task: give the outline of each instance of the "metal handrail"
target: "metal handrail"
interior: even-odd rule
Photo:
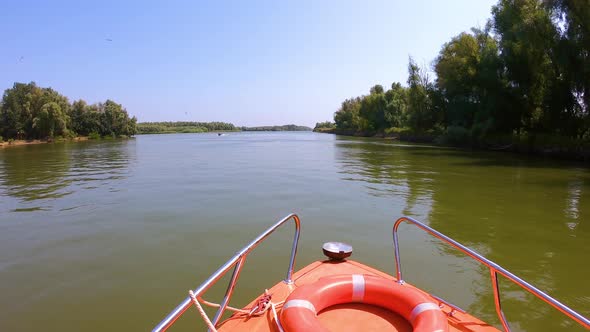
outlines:
[[[195,289],[194,294],[197,298],[204,293],[230,270],[234,266],[235,266],[224,297],[212,322],[215,326],[222,317],[232,296],[235,285],[238,279],[245,260],[249,253],[278,228],[291,219],[295,222],[295,231],[287,274],[284,282],[290,285],[293,281],[292,278],[300,233],[300,219],[296,214],[292,213],[277,222],[239,251],[215,272],[203,283]],[[191,305],[191,298],[187,296],[184,300],[153,329],[152,332],[166,331]]]
[[[395,223],[393,227],[393,236],[396,271],[398,283],[403,284],[403,282],[400,260],[398,236],[398,227],[403,222],[407,222],[413,224],[435,237],[449,244],[455,248],[488,267],[490,271],[495,301],[496,311],[502,323],[504,330],[509,332],[510,328],[501,307],[501,301],[497,275],[498,273],[505,277],[525,290],[531,293],[569,317],[587,329],[590,329],[590,320],[523,280],[492,261],[484,257],[478,253],[430,227],[410,217],[400,217]]]

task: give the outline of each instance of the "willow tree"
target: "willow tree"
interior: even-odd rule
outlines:
[[[400,83],[397,82],[392,84],[391,89],[385,92],[385,97],[386,103],[384,118],[385,116],[386,126],[390,128],[393,127],[402,127],[406,125],[407,107],[407,94],[407,88],[403,87]]]
[[[68,124],[68,120],[67,113],[70,106],[67,98],[51,88],[40,88],[33,82],[27,84],[21,83],[15,83],[11,89],[5,90],[2,101],[2,105],[0,109],[0,120],[3,136],[10,138],[44,138],[48,136],[52,136],[50,128],[54,128],[53,133],[59,135],[64,134]],[[62,121],[64,128],[62,131]]]
[[[516,101],[522,109],[520,127],[529,132],[548,131],[559,118],[560,109],[554,110],[547,109],[547,98],[555,87],[560,73],[556,65],[555,54],[558,32],[551,19],[550,14],[539,0],[501,0],[492,10],[494,31],[499,36],[500,55],[505,65],[506,74],[515,96],[520,96]]]
[[[42,138],[49,137],[51,138],[57,135],[64,135],[67,131],[67,127],[68,117],[66,113],[58,103],[54,102],[48,102],[41,107],[41,109],[33,120],[33,127],[36,131],[38,136]]]

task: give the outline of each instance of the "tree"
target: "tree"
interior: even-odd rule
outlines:
[[[482,139],[489,133],[497,130],[510,133],[518,124],[519,118],[514,121],[515,110],[503,101],[509,100],[507,85],[503,75],[503,64],[500,58],[496,40],[490,36],[487,30],[472,29],[472,33],[462,33],[444,45],[435,61],[434,68],[437,75],[436,85],[437,89],[434,105],[439,105],[445,114],[444,121],[447,126],[461,127],[470,132],[475,139]]]
[[[81,135],[88,135],[92,133],[103,135],[122,136],[130,136],[136,134],[136,117],[130,118],[127,112],[121,105],[109,100],[102,104],[88,105],[83,99],[70,104],[67,98],[51,88],[41,88],[32,82],[27,84],[15,83],[11,89],[5,90],[0,105],[0,135],[7,138],[45,138],[57,135],[69,135],[71,131]]]
[[[39,123],[43,123],[44,119],[50,119],[46,116],[57,116],[61,118],[62,112],[67,112],[70,106],[67,98],[50,88],[40,88],[33,82],[27,84],[21,83],[15,83],[11,89],[5,90],[2,101],[2,107],[0,110],[0,118],[2,118],[2,132],[5,137],[24,139],[25,138],[38,138],[47,136],[47,131],[40,130]],[[49,108],[44,108],[46,104],[56,103]],[[68,119],[67,116],[62,119],[66,122],[66,128]],[[34,126],[34,119],[37,119],[38,125]],[[60,128],[61,125],[55,128]],[[60,131],[60,134],[65,133]]]
[[[380,131],[386,127],[385,115],[386,101],[382,85],[375,85],[371,90],[371,94],[363,97],[360,103],[359,114],[363,120],[362,130],[371,132],[376,131]]]
[[[7,138],[26,138],[25,134],[31,132],[33,113],[33,102],[34,96],[38,96],[41,92],[34,82],[27,84],[15,83],[11,89],[5,90],[2,100],[2,107],[0,110],[0,116],[2,119],[2,135]]]
[[[360,121],[359,112],[361,101],[361,97],[347,99],[342,102],[340,109],[334,114],[334,118],[335,124],[337,129],[344,130],[350,130],[355,131],[360,130]]]
[[[385,108],[384,116],[387,127],[400,127],[404,126],[406,122],[407,110],[407,89],[399,83],[393,83],[390,90],[388,90],[385,94],[386,105]]]
[[[571,124],[567,131],[574,132],[581,138],[587,133],[590,126],[589,113],[590,109],[590,7],[587,1],[545,0],[545,5],[551,16],[554,26],[558,27],[558,40],[556,61],[560,69],[560,77],[559,84],[556,90],[561,92],[559,96],[554,96],[548,101],[553,102],[557,101],[565,106],[567,118],[564,122]]]
[[[480,97],[477,84],[477,77],[480,58],[478,43],[474,36],[463,32],[444,45],[435,61],[435,69],[437,76],[436,84],[443,94],[448,104],[448,114],[446,118],[447,123],[451,125],[456,125],[468,128],[472,127]]]
[[[370,90],[370,94],[380,94],[384,93],[384,89],[382,85],[376,84],[378,85],[373,86]]]
[[[70,128],[74,133],[82,135],[87,135],[86,129],[84,124],[88,106],[84,100],[79,100],[72,103],[72,107],[70,109],[69,115],[71,123]]]
[[[315,124],[314,130],[323,129],[331,129],[335,128],[335,124],[329,121],[324,121],[326,122],[319,122]]]
[[[559,76],[559,71],[553,60],[557,37],[557,31],[551,20],[550,14],[541,4],[538,0],[500,0],[498,4],[492,8],[494,30],[499,37],[500,55],[505,66],[509,85],[514,91],[513,95],[518,96],[517,102],[522,108],[519,125],[529,132],[536,132],[550,129],[551,125],[555,120],[555,113],[548,112],[545,101],[555,83],[555,78]]]
[[[119,104],[111,100],[107,100],[104,104],[99,104],[98,107],[101,114],[101,135],[106,136],[119,136],[123,135],[128,136],[136,133],[136,118],[134,117],[130,119],[126,110]]]
[[[336,126],[340,129],[348,128],[355,131],[378,132],[391,127],[409,127],[412,131],[434,133],[444,128],[448,137],[453,135],[469,142],[485,145],[516,136],[518,142],[523,137],[529,138],[529,147],[535,146],[536,137],[566,136],[576,141],[576,145],[585,144],[590,137],[590,23],[590,7],[587,0],[500,0],[492,9],[492,17],[484,27],[459,34],[443,45],[434,63],[436,79],[433,85],[426,71],[409,58],[407,88],[396,82],[387,92],[380,84],[370,88],[370,94],[345,101],[335,116]]]
[[[67,131],[66,126],[68,119],[66,114],[58,103],[54,102],[49,102],[44,105],[33,120],[33,127],[41,138],[48,137],[52,138],[55,135],[62,135]]]
[[[433,114],[433,109],[429,92],[432,87],[428,76],[425,71],[418,66],[410,56],[408,68],[409,73],[408,82],[408,125],[413,129],[419,131],[425,131],[434,127],[436,120],[435,114]]]

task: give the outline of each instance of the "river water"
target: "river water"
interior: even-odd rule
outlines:
[[[391,227],[397,216],[409,215],[464,243],[585,315],[590,317],[590,172],[583,165],[491,152],[475,152],[375,139],[365,139],[306,133],[257,133],[146,135],[127,140],[77,142],[15,147],[0,150],[0,331],[58,331],[150,330],[196,286],[250,240],[280,218],[294,211],[302,218],[302,234],[296,269],[321,258],[321,243],[328,241],[343,241],[354,245],[353,258],[393,274]],[[401,253],[405,279],[436,294],[491,323],[497,324],[488,270],[409,225],[401,225]],[[293,229],[289,226],[278,232],[249,256],[232,303],[239,307],[284,277]],[[501,279],[504,311],[514,331],[584,331],[555,310]],[[196,311],[190,309],[175,330],[193,330],[199,324]],[[218,301],[224,286],[216,287],[206,298]]]

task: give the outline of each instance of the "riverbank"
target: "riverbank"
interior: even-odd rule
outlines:
[[[238,127],[230,123],[220,122],[145,122],[137,124],[137,134],[165,134],[188,133],[204,133],[227,132],[252,131],[312,131],[312,128],[304,126],[300,126],[293,124],[268,126],[246,127],[244,126]]]
[[[12,140],[0,142],[0,148],[3,148],[19,146],[30,145],[43,144],[68,141],[73,141],[77,142],[82,141],[86,141],[90,138],[86,136],[79,136],[81,137],[77,137],[69,139],[62,139],[40,140]]]
[[[379,138],[391,140],[398,140],[402,142],[417,143],[426,143],[440,146],[453,147],[471,150],[478,150],[497,151],[538,156],[549,158],[590,162],[590,142],[561,137],[539,135],[534,137],[520,136],[522,137],[507,136],[490,138],[479,143],[460,143],[454,142],[447,137],[427,134],[403,133],[392,133],[356,132],[352,131],[340,130],[333,128],[316,128],[314,132],[346,136]]]
[[[209,133],[212,134],[219,133],[223,133],[240,132],[240,130],[218,130],[214,131],[168,131],[146,132],[139,132],[135,135],[157,135],[176,134],[205,134]]]

